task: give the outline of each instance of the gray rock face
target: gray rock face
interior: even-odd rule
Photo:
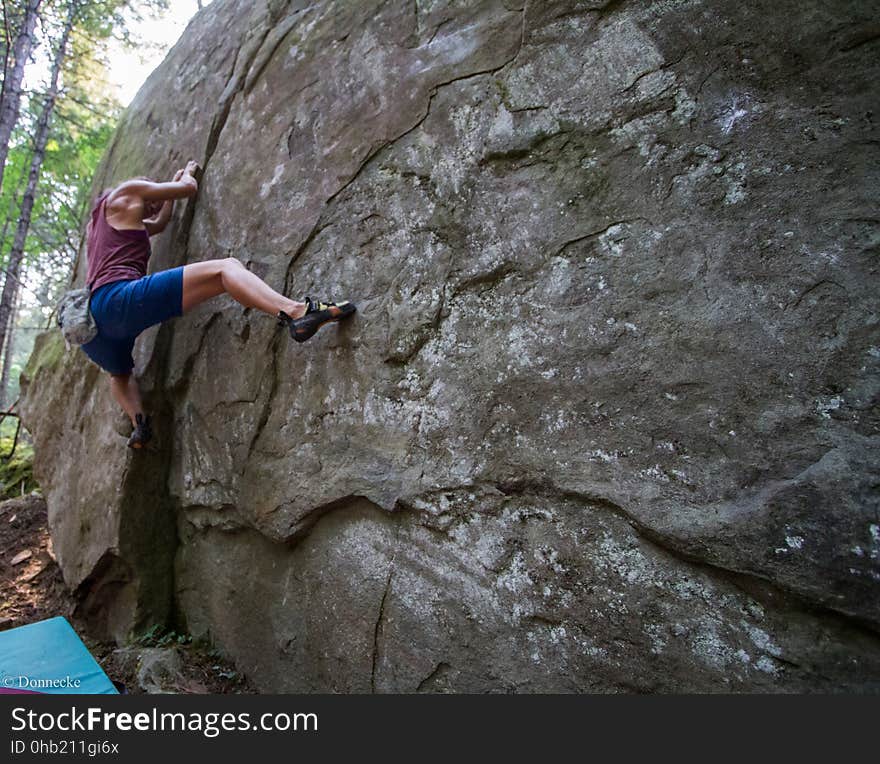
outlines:
[[[179,691],[185,680],[182,674],[180,654],[176,648],[157,648],[125,647],[114,650],[114,657],[120,666],[131,672],[136,679],[138,689],[147,694],[172,694]]]
[[[135,174],[169,172],[192,155],[206,167],[201,190],[154,248],[154,269],[231,255],[286,294],[352,298],[361,309],[355,319],[297,347],[269,319],[221,297],[140,338],[136,358],[161,439],[156,451],[132,454],[124,447],[105,380],[80,352],[63,353],[56,334],[42,337],[26,373],[25,420],[33,433],[59,561],[98,626],[117,638],[166,620],[213,639],[265,691],[683,691],[880,689],[880,509],[878,499],[878,133],[872,95],[878,75],[875,2],[344,2],[215,2],[200,14],[130,106],[95,187]]]

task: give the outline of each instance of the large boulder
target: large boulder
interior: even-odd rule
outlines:
[[[148,453],[128,452],[104,378],[79,350],[64,352],[57,335],[42,337],[25,376],[24,418],[37,443],[37,473],[46,492],[58,560],[94,624],[119,640],[158,621],[210,638],[265,691],[788,691],[880,688],[880,566],[877,295],[878,134],[875,113],[878,3],[859,0],[724,2],[497,1],[271,2],[216,0],[194,20],[128,109],[96,181],[96,190],[135,174],[167,175],[192,156],[206,168],[198,198],[178,208],[172,230],[154,242],[154,270],[231,255],[285,294],[356,299],[358,317],[296,346],[271,318],[220,297],[141,337],[135,358],[160,440]]]

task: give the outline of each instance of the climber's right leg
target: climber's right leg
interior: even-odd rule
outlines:
[[[304,342],[314,335],[325,324],[339,321],[353,314],[356,310],[354,305],[347,301],[338,303],[314,301],[307,297],[305,302],[297,302],[281,295],[248,270],[236,258],[226,258],[183,266],[183,312],[215,296],[226,293],[245,307],[253,307],[278,318],[280,322],[288,327],[291,335],[298,342]]]
[[[190,264],[183,267],[183,297],[182,308],[184,313],[199,304],[213,297],[226,293],[246,308],[256,308],[276,318],[280,311],[296,318],[304,314],[306,310],[305,304],[290,299],[276,292],[235,258],[231,257]]]

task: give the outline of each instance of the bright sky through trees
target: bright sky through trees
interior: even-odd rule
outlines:
[[[180,37],[190,20],[198,10],[197,0],[169,0],[168,9],[160,18],[151,18],[145,13],[140,21],[130,19],[128,26],[132,38],[138,41],[136,49],[127,48],[120,42],[112,41],[108,47],[107,58],[109,66],[106,75],[108,88],[123,107],[128,105],[151,72],[161,63],[168,51]],[[45,81],[48,76],[50,61],[45,45],[41,45],[34,53],[34,62],[26,68],[25,89],[36,89],[36,85]],[[211,0],[202,0],[203,7],[209,5]]]
[[[118,88],[118,99],[123,106],[127,106],[151,72],[160,64],[166,54],[183,32],[187,24],[198,9],[196,0],[169,0],[169,8],[161,19],[144,18],[141,22],[132,23],[131,28],[132,35],[137,39],[143,40],[144,45],[135,50],[125,50],[121,44],[115,43],[109,51],[110,70],[108,74],[110,83]],[[203,0],[202,5],[207,6],[210,0]]]

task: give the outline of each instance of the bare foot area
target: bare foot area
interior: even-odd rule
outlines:
[[[76,615],[77,599],[67,589],[52,551],[48,529],[45,499],[36,494],[31,494],[0,503],[0,631],[10,629],[57,616],[63,616],[68,620],[111,680],[131,695],[151,692],[224,694],[254,692],[232,664],[224,660],[208,645],[196,644],[186,635],[155,631],[129,646],[122,647],[97,641],[90,637],[84,624]]]

